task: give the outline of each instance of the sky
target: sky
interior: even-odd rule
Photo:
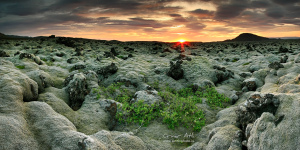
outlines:
[[[189,41],[199,41],[203,42],[220,41],[233,38],[242,33],[251,33],[266,37],[300,37],[300,0],[0,0],[0,32],[6,34],[12,35],[33,36],[47,36],[52,35],[70,37],[77,37],[93,39],[129,41],[158,41],[173,42],[182,39]]]

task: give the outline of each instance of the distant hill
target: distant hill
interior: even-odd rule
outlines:
[[[0,33],[0,39],[25,39],[30,38],[32,37],[25,36],[11,35],[6,35],[2,33]]]
[[[5,34],[1,33],[0,32],[0,37],[5,37]]]
[[[231,40],[225,40],[228,41],[258,41],[271,40],[268,38],[260,36],[250,33],[243,33],[241,34],[235,38]]]

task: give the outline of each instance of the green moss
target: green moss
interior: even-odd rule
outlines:
[[[117,55],[118,58],[122,59],[126,59],[126,57],[122,55]]]
[[[45,63],[49,66],[54,66],[54,63],[51,61],[45,61]]]
[[[231,61],[234,62],[236,62],[240,59],[236,58],[235,58]]]
[[[19,69],[25,69],[25,66],[21,65],[19,66],[15,66]]]
[[[249,62],[245,63],[244,62],[243,66],[248,65],[251,63]]]

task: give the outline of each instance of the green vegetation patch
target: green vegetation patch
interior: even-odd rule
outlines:
[[[153,104],[150,106],[142,101],[139,101],[135,103],[130,103],[126,102],[122,104],[122,108],[120,105],[117,107],[122,109],[122,112],[118,112],[116,116],[116,118],[119,122],[124,123],[138,123],[143,126],[147,126],[150,122],[151,121],[159,117],[160,115],[159,113],[163,103],[159,103]]]
[[[103,86],[97,89],[93,89],[93,93],[97,93],[97,98],[103,97],[113,99],[123,104],[118,106],[118,111],[115,117],[119,123],[127,123],[125,124],[137,123],[142,126],[146,126],[150,124],[152,120],[158,119],[167,125],[170,129],[174,129],[179,126],[183,126],[187,128],[191,128],[195,131],[200,131],[205,124],[205,115],[203,111],[197,107],[196,103],[202,103],[202,98],[206,98],[206,103],[212,108],[220,107],[224,108],[224,103],[229,103],[229,98],[225,97],[223,94],[219,94],[216,89],[212,87],[208,87],[194,91],[192,87],[188,87],[177,91],[174,89],[167,86],[163,88],[158,87],[159,83],[155,82],[153,85],[157,86],[156,89],[165,89],[158,92],[158,94],[163,98],[161,102],[150,105],[146,104],[142,101],[134,102],[136,103],[130,102],[133,97],[131,93],[125,88],[120,88],[125,83],[115,83],[105,88]]]
[[[97,99],[102,98],[100,97],[107,99],[113,99],[121,103],[129,102],[132,97],[132,93],[125,88],[122,88],[120,87],[126,83],[120,82],[116,83],[114,83],[108,86],[109,87],[100,86],[100,87],[96,89],[95,87],[92,91],[92,92],[97,94]]]
[[[243,66],[248,65],[251,63],[249,62],[245,63],[244,62]]]
[[[233,62],[237,62],[239,59],[240,58],[235,58],[231,61]]]
[[[15,66],[19,69],[25,69],[25,66],[24,65]]]

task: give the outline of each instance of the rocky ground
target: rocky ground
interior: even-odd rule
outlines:
[[[183,52],[181,45],[176,43],[103,41],[92,40],[48,37],[50,38],[3,39],[0,43],[0,149],[20,149],[24,150],[41,149],[108,149],[113,150],[120,149],[149,149],[222,150],[240,150],[244,149],[255,150],[259,149],[266,150],[274,149],[299,150],[300,138],[300,45],[299,40],[272,40],[268,41],[203,43],[185,43]],[[130,104],[143,100],[142,102],[149,105],[164,101],[164,99],[159,93],[167,87],[177,90],[192,86],[197,89],[212,87],[230,99],[222,107],[211,107],[205,98],[195,106],[205,114],[205,124],[200,131],[178,125],[173,130],[159,118],[152,120],[145,126],[138,123],[124,123],[115,119],[117,113],[122,112],[123,103],[115,98],[122,93],[119,89],[114,89],[108,97],[104,89],[121,82],[118,88],[126,90]]]

